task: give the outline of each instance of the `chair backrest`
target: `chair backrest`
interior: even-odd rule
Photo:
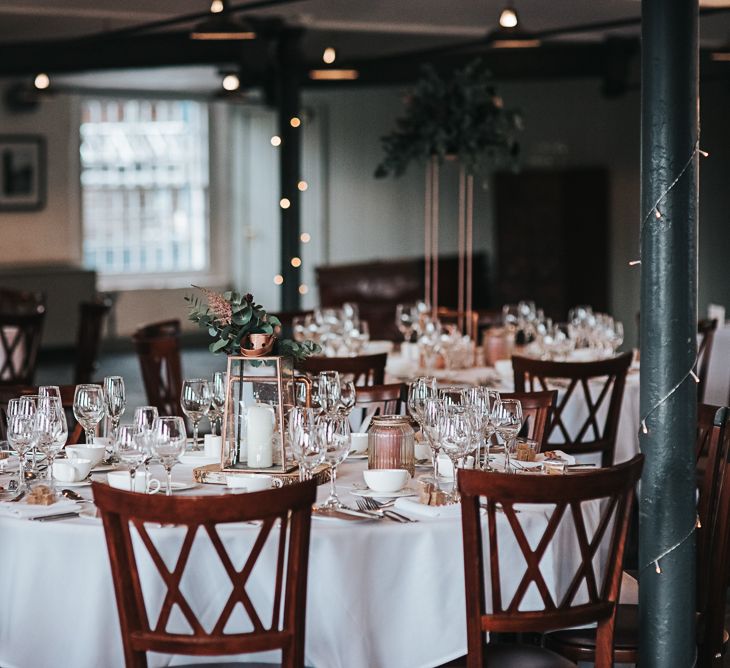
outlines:
[[[699,488],[698,514],[700,521],[697,531],[697,609],[699,614],[698,627],[698,666],[721,666],[724,640],[726,596],[725,578],[730,564],[730,468],[730,408],[700,405],[698,413],[698,453],[706,448],[705,465]]]
[[[115,589],[127,668],[147,666],[146,651],[203,655],[226,655],[279,649],[283,651],[283,665],[291,668],[304,666],[304,636],[311,509],[316,496],[316,481],[285,485],[282,489],[238,495],[174,497],[153,496],[118,490],[104,484],[92,483],[94,499],[103,521]],[[207,535],[229,579],[232,590],[215,624],[203,626],[180,587],[191,550],[203,535]],[[145,603],[138,556],[153,564],[167,589],[158,617],[153,621]],[[257,593],[262,591],[271,603],[271,618],[264,617],[260,600],[254,605],[247,590],[249,578],[260,557],[269,564],[275,564],[272,591],[269,599],[266,584],[257,580]],[[234,533],[237,549],[258,531],[241,569],[236,568],[218,530],[218,526],[261,520],[258,530],[251,527]],[[170,554],[161,554],[150,534],[149,523],[158,525],[153,531],[181,531],[180,525],[186,529],[177,560],[170,560]],[[226,627],[239,602],[253,630],[226,632]],[[174,606],[191,631],[181,632],[178,625],[168,628]],[[159,524],[177,524],[179,529],[159,528]],[[210,564],[203,561],[207,578]],[[172,571],[165,562],[177,564]],[[211,597],[218,592],[216,588],[208,592]],[[140,539],[133,542],[134,533]],[[204,610],[210,606],[195,606]]]
[[[462,518],[467,615],[468,667],[474,668],[489,664],[483,662],[483,632],[541,632],[598,622],[595,667],[606,668],[613,665],[613,634],[621,577],[623,556],[635,486],[641,474],[643,455],[639,455],[630,461],[614,467],[593,472],[560,476],[534,475],[515,476],[471,470],[459,471],[459,486],[462,497]],[[555,537],[563,544],[564,530],[573,532],[579,549],[575,553],[579,566],[563,591],[552,594],[540,568],[540,562]],[[516,564],[512,555],[508,561],[500,555],[498,533],[505,541],[505,532],[496,527],[505,521],[527,566],[511,599],[505,604],[502,594],[501,568],[504,562],[513,574]],[[539,539],[528,540],[514,504],[550,504],[555,506]],[[490,606],[487,600],[480,508],[485,502],[487,510],[487,541],[489,549]],[[595,533],[587,532],[582,503],[593,500],[600,516]],[[597,579],[593,562],[605,537],[607,544],[605,567]],[[542,602],[541,608],[521,609],[532,584]]]
[[[632,353],[624,353],[609,359],[589,362],[564,362],[548,361],[518,356],[512,356],[515,392],[555,389],[550,379],[567,380],[567,388],[559,395],[548,430],[547,445],[558,447],[569,454],[588,454],[600,452],[602,456],[602,464],[605,468],[613,463],[616,438],[627,371],[631,363]],[[564,420],[566,407],[581,399],[585,409],[585,419],[577,421],[577,430],[570,434]],[[606,405],[605,419],[601,422],[599,414]]]
[[[499,393],[503,399],[513,399],[521,402],[523,417],[523,422],[527,427],[527,437],[539,443],[542,450],[547,444],[548,427],[558,396],[557,389],[552,391]]]
[[[84,432],[81,424],[76,421],[73,412],[73,403],[76,385],[60,385],[61,402],[66,414],[67,421],[69,429],[66,444],[69,445],[79,443]],[[38,387],[20,385],[8,386],[0,386],[0,439],[6,439],[7,417],[7,409],[10,400],[18,397],[38,394]]]
[[[36,368],[42,333],[42,329],[45,316],[45,299],[43,294],[0,288],[0,384],[32,384]]]
[[[385,369],[387,358],[387,353],[355,356],[349,357],[335,357],[313,356],[297,363],[298,370],[312,377],[316,376],[319,372],[329,370],[336,371],[346,378],[354,381],[356,385],[380,385],[384,383]]]
[[[696,371],[699,381],[697,389],[697,396],[699,404],[703,402],[704,398],[714,337],[718,323],[716,319],[703,319],[698,322],[698,348],[697,352],[698,360]]]
[[[402,382],[382,385],[360,386],[356,388],[356,399],[354,409],[361,412],[358,416],[360,424],[359,431],[365,431],[373,417],[379,415],[400,415],[407,402],[408,386]]]
[[[107,298],[89,302],[81,302],[79,306],[80,314],[76,345],[76,355],[74,375],[74,384],[80,384],[91,383],[93,375],[96,370],[98,356],[100,351],[104,321],[112,306],[111,300]]]
[[[141,371],[147,397],[148,404],[157,407],[159,415],[183,416],[180,404],[180,395],[182,388],[182,378],[180,336],[180,320],[169,320],[145,326],[137,330],[132,338],[140,363]]]
[[[473,310],[470,312],[441,307],[437,309],[437,317],[442,324],[451,324],[455,325],[461,333],[472,337],[476,342],[478,333],[479,321],[479,313]]]

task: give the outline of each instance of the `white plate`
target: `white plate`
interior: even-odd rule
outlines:
[[[396,498],[412,496],[417,496],[418,492],[414,489],[408,486],[407,486],[400,490],[395,492],[377,492],[368,488],[362,489],[355,488],[351,490],[351,495],[368,498]]]
[[[206,456],[204,452],[187,452],[180,456],[179,461],[183,464],[191,466],[202,466],[210,464],[216,464],[220,463],[221,459],[219,456]]]
[[[88,477],[85,479],[80,481],[72,482],[65,482],[56,480],[56,485],[59,487],[83,487],[91,485],[92,480]]]
[[[116,470],[122,467],[117,463],[113,464],[100,464],[95,467],[91,470],[91,474],[104,473]]]
[[[173,481],[171,484],[171,489],[173,492],[194,489],[198,487],[198,483],[193,482],[187,483],[183,482]],[[166,490],[167,482],[161,479],[161,485],[159,493],[164,493]]]

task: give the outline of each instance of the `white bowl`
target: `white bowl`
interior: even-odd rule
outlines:
[[[357,454],[363,454],[367,452],[368,448],[368,434],[364,432],[352,432],[351,435],[351,451]]]
[[[92,460],[84,458],[73,457],[75,458],[55,460],[53,467],[53,472],[54,478],[61,482],[78,482],[84,480],[90,473],[92,466]]]
[[[399,491],[408,483],[410,476],[409,472],[404,469],[368,469],[363,471],[363,475],[365,482],[371,490],[377,492],[390,493]]]
[[[93,468],[100,464],[104,457],[106,449],[105,445],[96,445],[77,444],[66,446],[65,450],[69,458],[76,458],[89,459],[92,463],[91,468]]]

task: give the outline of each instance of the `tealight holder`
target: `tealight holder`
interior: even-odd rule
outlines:
[[[229,356],[227,369],[228,383],[223,421],[221,471],[226,472],[247,472],[286,473],[296,469],[296,464],[290,455],[286,435],[286,417],[290,409],[297,403],[310,405],[310,385],[308,379],[295,375],[293,361],[290,357],[274,356],[249,357],[241,356]]]

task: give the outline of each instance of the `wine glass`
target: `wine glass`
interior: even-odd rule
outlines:
[[[104,400],[105,400],[107,414],[111,421],[111,440],[114,441],[119,424],[126,407],[126,401],[124,379],[120,376],[108,376],[103,379]]]
[[[497,434],[504,440],[505,446],[505,471],[509,473],[510,469],[509,455],[512,442],[517,436],[521,428],[523,420],[522,408],[520,401],[512,399],[502,399],[493,406],[492,415],[492,419]]]
[[[299,475],[300,481],[311,479],[313,469],[323,462],[325,453],[321,446],[321,442],[314,436],[317,422],[317,415],[315,409],[300,407],[295,407],[290,410],[288,417],[288,433],[292,453],[299,466]]]
[[[21,414],[32,419],[34,417],[37,407],[38,395],[25,395],[18,398],[14,398],[9,401],[6,413],[6,419],[8,422],[10,418],[16,415]],[[31,471],[37,474],[37,445],[33,439],[31,446]]]
[[[465,405],[469,406],[474,410],[474,414],[477,421],[477,428],[480,438],[478,442],[476,457],[476,464],[478,468],[486,468],[486,470],[491,470],[489,463],[489,439],[494,432],[493,426],[491,422],[491,412],[492,404],[495,399],[499,400],[499,393],[482,386],[466,388],[464,391],[463,397]],[[485,445],[485,466],[482,467],[481,448],[483,442]]]
[[[19,464],[18,491],[25,489],[25,461],[26,453],[30,450],[34,443],[34,416],[20,412],[8,417],[7,430],[7,438],[8,442],[12,448],[18,454]]]
[[[398,304],[396,307],[396,312],[395,317],[396,325],[404,338],[404,343],[409,342],[411,338],[416,325],[418,315],[415,310],[414,306],[411,304]]]
[[[438,395],[445,405],[462,405],[464,402],[464,388],[460,386],[445,386],[438,389]]]
[[[325,413],[330,414],[334,413],[337,409],[340,399],[340,380],[339,373],[335,371],[323,371],[319,373],[317,385],[319,404],[321,408]]]
[[[351,430],[348,419],[341,415],[321,415],[318,420],[315,430],[315,438],[318,442],[318,447],[324,452],[324,460],[331,465],[330,493],[326,501],[320,508],[333,510],[342,507],[336,492],[336,481],[337,467],[349,455]]]
[[[184,380],[181,393],[181,407],[185,415],[192,421],[193,427],[193,450],[199,450],[198,435],[198,425],[203,416],[207,415],[211,407],[212,395],[210,385],[207,379],[198,378]]]
[[[53,466],[56,454],[64,447],[68,434],[68,430],[64,411],[60,401],[55,397],[39,397],[33,424],[33,437],[40,452],[45,455],[47,463],[47,471],[46,475],[49,486],[53,489],[55,485],[53,473]]]
[[[82,384],[76,386],[73,404],[73,412],[76,419],[82,426],[85,431],[85,439],[87,444],[93,444],[95,435],[95,430],[96,426],[103,418],[105,414],[105,396],[101,386],[96,384]]]
[[[228,377],[227,372],[220,371],[214,373],[211,389],[211,403],[208,417],[210,421],[213,435],[215,435],[215,425],[217,425],[218,431],[218,435],[222,435],[222,422],[224,414],[228,383]]]
[[[128,466],[130,474],[130,491],[136,491],[135,480],[137,468],[145,461],[148,455],[146,439],[140,428],[137,424],[125,424],[118,427],[115,433],[115,447],[116,453],[120,460]]]
[[[407,409],[412,419],[416,421],[423,432],[423,414],[426,400],[437,396],[437,392],[436,379],[428,376],[422,376],[410,383],[408,392],[407,405]]]
[[[166,471],[167,481],[166,495],[171,496],[171,472],[174,465],[185,450],[187,437],[184,418],[175,416],[158,417],[154,424],[154,436],[152,440],[152,453],[157,456]]]
[[[49,396],[56,397],[61,400],[60,387],[55,385],[45,385],[38,387],[38,397],[44,397]]]
[[[340,397],[338,407],[339,412],[344,415],[349,416],[355,406],[356,400],[356,389],[353,381],[342,381],[340,385]]]
[[[154,406],[142,406],[135,409],[133,424],[137,427],[140,436],[144,441],[147,455],[144,461],[145,467],[145,472],[149,474],[149,463],[152,456],[152,447],[154,435],[154,424],[158,417],[158,409]]]
[[[469,407],[454,405],[446,405],[440,417],[441,448],[447,455],[452,463],[454,472],[453,487],[451,498],[452,502],[458,502],[460,498],[458,487],[458,462],[467,455],[472,445],[475,428],[473,412]]]
[[[441,435],[442,423],[441,418],[445,408],[443,402],[436,395],[425,398],[423,405],[423,409],[421,419],[421,426],[424,434],[432,451],[433,463],[433,483],[438,487],[439,483],[438,472],[438,456],[441,446]]]

